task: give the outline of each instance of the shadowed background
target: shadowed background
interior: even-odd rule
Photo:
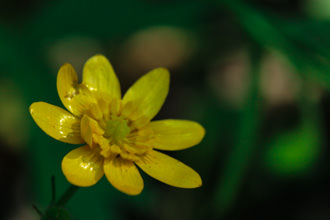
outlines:
[[[153,68],[163,66],[171,71],[170,91],[164,106],[155,119],[175,118],[199,121],[206,129],[207,133],[201,144],[190,149],[170,154],[199,172],[204,182],[201,188],[191,190],[172,188],[143,174],[145,187],[141,195],[134,197],[128,196],[114,189],[104,177],[93,187],[80,189],[67,206],[72,219],[181,219],[305,219],[330,219],[330,196],[328,188],[330,182],[329,153],[330,67],[330,0],[291,1],[287,0],[219,0],[199,1],[177,0],[124,0],[120,1],[84,0],[47,1],[33,0],[0,0],[0,178],[1,202],[0,219],[38,219],[32,203],[44,211],[51,199],[51,176],[55,176],[57,197],[69,186],[61,171],[61,159],[76,146],[56,141],[41,131],[33,121],[28,111],[29,105],[36,100],[62,106],[56,90],[56,77],[59,67],[66,62],[73,64],[81,78],[81,72],[84,62],[93,55],[100,53],[105,55],[111,62],[121,83],[122,93],[139,77]]]

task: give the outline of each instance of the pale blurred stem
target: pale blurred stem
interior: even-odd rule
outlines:
[[[69,201],[79,188],[79,187],[72,185],[69,186],[69,187],[60,198],[57,202],[56,205],[56,206],[60,206],[64,207],[68,201]]]
[[[236,137],[234,145],[231,152],[228,157],[228,160],[224,168],[223,175],[218,178],[220,178],[214,196],[213,207],[219,218],[223,217],[229,210],[235,201],[243,182],[250,164],[250,160],[255,150],[257,134],[259,127],[259,95],[258,91],[259,71],[259,67],[261,56],[260,48],[256,46],[251,53],[251,61],[250,80],[249,89],[245,105],[240,114],[240,118]]]

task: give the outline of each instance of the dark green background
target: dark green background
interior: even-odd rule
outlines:
[[[201,144],[188,150],[168,153],[197,170],[203,178],[203,187],[191,190],[172,188],[143,174],[145,188],[141,195],[134,197],[128,196],[115,190],[104,178],[93,187],[80,189],[67,206],[72,219],[246,219],[330,219],[330,196],[328,189],[330,181],[329,162],[329,145],[330,33],[330,1],[288,1],[256,1],[230,0],[206,1],[124,0],[120,1],[84,0],[47,1],[35,0],[0,0],[0,111],[0,158],[1,198],[0,219],[12,219],[14,215],[26,219],[38,218],[31,204],[44,211],[51,199],[51,175],[55,176],[57,197],[61,195],[69,185],[61,172],[60,166],[63,156],[75,146],[55,141],[40,130],[29,115],[28,106],[35,101],[43,101],[62,106],[56,92],[56,73],[62,63],[71,62],[80,73],[84,62],[93,54],[102,53],[111,61],[121,83],[123,92],[140,76],[154,67],[165,66],[171,70],[171,87],[167,101],[156,119],[173,118],[189,119],[200,122],[206,129],[206,135]],[[276,80],[264,79],[264,75],[275,70],[281,73],[279,78],[287,83],[286,87],[281,87]],[[265,91],[269,86],[280,92],[279,102],[273,103]],[[286,100],[286,96],[298,84],[292,99]],[[267,58],[276,64],[266,64]]]

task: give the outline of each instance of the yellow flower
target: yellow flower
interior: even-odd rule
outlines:
[[[109,61],[103,55],[95,55],[88,60],[84,66],[82,83],[78,85],[78,77],[72,65],[66,63],[60,68],[57,78],[57,88],[60,99],[68,111],[56,106],[43,102],[35,102],[30,107],[30,112],[34,120],[41,129],[50,136],[60,141],[72,144],[87,144],[71,151],[62,159],[62,171],[69,182],[75,185],[83,187],[94,185],[104,174],[110,183],[119,190],[130,195],[137,195],[142,191],[144,184],[136,165],[149,175],[158,180],[172,186],[184,188],[193,188],[201,186],[202,182],[199,174],[189,167],[177,160],[156,150],[165,150],[170,151],[186,149],[199,143],[204,136],[205,132],[204,128],[196,122],[170,119],[166,120],[150,121],[157,114],[164,102],[168,93],[169,83],[169,72],[163,68],[154,69],[142,77],[129,88],[125,95],[121,99],[121,92],[119,82]]]

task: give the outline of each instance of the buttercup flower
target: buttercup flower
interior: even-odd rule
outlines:
[[[78,77],[72,65],[66,63],[60,68],[57,78],[57,88],[60,99],[68,111],[56,106],[43,102],[35,102],[30,107],[30,112],[34,120],[41,129],[50,136],[60,141],[72,144],[87,144],[69,152],[62,160],[62,170],[68,181],[74,185],[85,187],[94,185],[104,174],[110,183],[119,190],[130,195],[137,195],[142,191],[144,184],[136,165],[149,175],[158,180],[172,186],[184,188],[193,188],[201,186],[202,182],[198,173],[181,162],[158,151],[163,150],[170,151],[186,149],[199,143],[204,136],[205,132],[204,128],[196,122],[170,119],[166,120],[150,121],[158,112],[163,104],[168,93],[169,83],[169,72],[163,68],[154,69],[142,77],[130,87],[122,98],[118,80],[109,61],[103,55],[97,55],[90,58],[84,66],[82,83],[78,85]]]

